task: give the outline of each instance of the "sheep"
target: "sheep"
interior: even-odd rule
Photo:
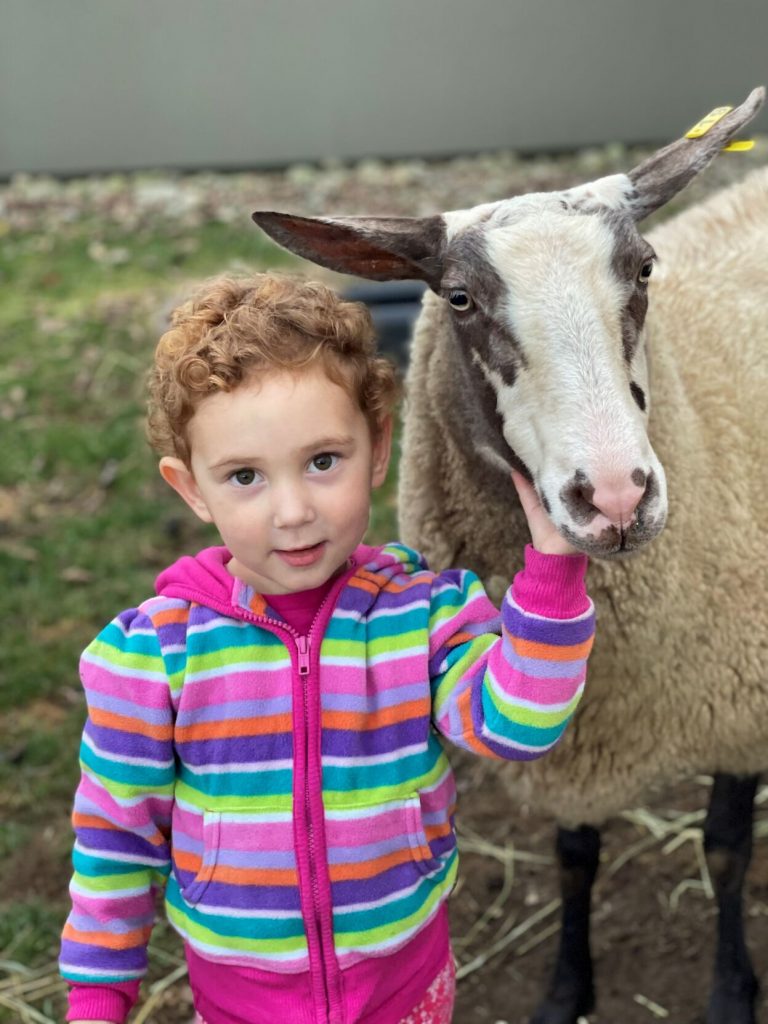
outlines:
[[[305,218],[270,212],[255,213],[254,220],[283,246],[326,267],[378,280],[416,278],[428,285],[411,348],[400,472],[399,506],[403,539],[423,551],[434,569],[457,565],[473,568],[494,591],[515,572],[527,530],[510,481],[510,466],[532,479],[542,503],[563,535],[592,556],[589,585],[598,613],[598,637],[589,667],[587,693],[561,744],[542,761],[501,766],[512,794],[556,818],[563,899],[561,942],[552,982],[531,1024],[573,1024],[594,1005],[589,933],[590,890],[598,867],[601,825],[655,788],[701,772],[716,776],[703,837],[719,906],[718,945],[706,1024],[753,1024],[757,982],[744,942],[741,914],[742,886],[751,851],[752,804],[758,778],[768,759],[768,680],[765,676],[766,623],[761,516],[768,505],[763,460],[768,323],[768,167],[641,237],[634,225],[670,200],[755,116],[765,97],[758,90],[696,138],[682,137],[629,171],[556,193],[533,194],[425,218]]]

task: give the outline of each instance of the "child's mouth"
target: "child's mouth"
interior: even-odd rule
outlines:
[[[285,550],[276,549],[275,553],[288,564],[293,567],[298,567],[309,566],[320,560],[323,554],[325,546],[325,541],[308,547]]]

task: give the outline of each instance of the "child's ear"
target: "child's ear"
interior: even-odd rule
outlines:
[[[376,488],[382,485],[386,478],[391,455],[393,424],[392,416],[388,416],[379,427],[373,441],[372,462],[372,487]]]
[[[159,471],[165,481],[175,490],[198,517],[204,522],[211,523],[213,520],[191,471],[182,460],[174,457],[162,457],[159,463]]]

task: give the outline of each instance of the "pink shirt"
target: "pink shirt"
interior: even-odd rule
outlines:
[[[342,972],[344,1024],[399,1024],[419,1003],[450,955],[449,931],[447,908],[443,903],[431,922],[406,946],[388,957],[369,957]],[[316,1024],[317,1018],[312,1010],[312,989],[310,971],[299,974],[281,974],[217,963],[204,959],[187,946],[186,953],[190,981],[196,1010],[207,1024],[273,1024],[280,1021],[292,1024]]]
[[[332,588],[337,577],[335,575],[318,587],[294,593],[278,595],[262,595],[270,606],[294,629],[301,635],[308,634],[313,621],[325,598]]]

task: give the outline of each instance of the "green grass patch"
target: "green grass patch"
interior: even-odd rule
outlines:
[[[171,283],[188,277],[205,276],[240,265],[256,268],[288,268],[296,265],[296,259],[272,243],[245,216],[235,224],[211,222],[182,229],[175,220],[163,219],[135,230],[127,230],[121,225],[85,217],[72,224],[60,226],[49,235],[9,232],[0,242],[0,286],[4,294],[0,309],[0,322],[22,319],[40,305],[55,306],[59,314],[68,317],[77,316],[86,305],[94,304],[104,292],[131,292],[149,287],[156,290],[160,281]]]

